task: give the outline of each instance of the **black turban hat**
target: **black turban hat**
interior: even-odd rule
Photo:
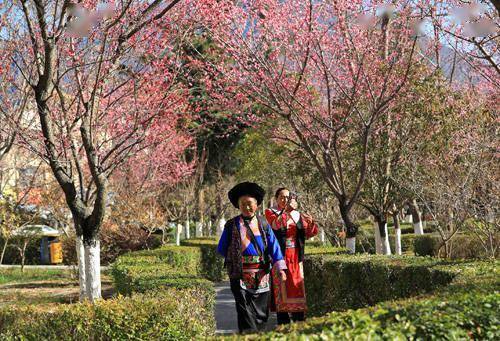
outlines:
[[[238,201],[240,197],[245,196],[249,196],[254,198],[257,200],[257,204],[260,205],[262,202],[265,194],[265,190],[255,183],[249,182],[242,182],[233,187],[228,193],[229,200],[233,205],[234,207],[239,208]]]

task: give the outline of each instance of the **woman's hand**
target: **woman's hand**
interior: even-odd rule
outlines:
[[[306,213],[302,213],[301,215],[303,219],[308,225],[313,223],[313,220],[311,215]]]
[[[297,209],[298,207],[298,203],[295,198],[293,198],[287,203],[286,210],[288,212],[292,212],[292,211]]]
[[[280,270],[281,279],[284,283],[286,281],[287,277],[285,270]]]

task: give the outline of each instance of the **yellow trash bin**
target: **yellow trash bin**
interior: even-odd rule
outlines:
[[[59,242],[54,242],[50,243],[50,258],[51,264],[58,264],[62,263],[63,259],[62,248],[62,244]]]

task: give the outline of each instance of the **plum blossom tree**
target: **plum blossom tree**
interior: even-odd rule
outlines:
[[[237,86],[237,97],[247,96],[264,108],[266,117],[282,120],[274,135],[300,147],[310,159],[337,200],[340,213],[346,226],[349,248],[354,252],[354,240],[358,228],[351,216],[351,210],[358,200],[365,181],[371,139],[376,125],[383,120],[389,121],[395,119],[391,113],[391,106],[401,98],[409,78],[414,76],[418,45],[413,31],[414,21],[420,18],[420,12],[407,1],[386,7],[382,1],[332,1],[319,2],[273,1],[242,1],[235,4],[231,1],[217,1],[211,4],[211,12],[203,18],[205,27],[231,58],[225,67],[216,68]]]
[[[100,298],[100,246],[98,236],[110,200],[108,179],[128,161],[140,172],[153,172],[156,180],[175,182],[191,168],[179,158],[192,141],[183,128],[187,121],[186,106],[186,89],[177,82],[179,67],[175,47],[182,38],[180,22],[186,19],[185,11],[188,1],[179,6],[179,0],[166,1],[124,1],[112,6],[89,0],[76,3],[69,1],[20,0],[0,3],[0,24],[2,31],[1,79],[14,79],[19,83],[25,83],[29,89],[26,101],[37,119],[37,125],[27,127],[19,132],[23,145],[36,153],[46,161],[63,192],[77,232],[81,297],[93,300]],[[9,94],[19,102],[25,94],[17,87],[10,87]],[[2,100],[0,112],[10,114]]]

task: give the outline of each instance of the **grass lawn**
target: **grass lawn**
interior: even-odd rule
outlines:
[[[33,304],[38,305],[48,305],[66,303],[74,303],[78,301],[79,297],[79,290],[77,274],[70,270],[60,269],[25,269],[24,274],[19,268],[0,269],[0,306],[18,305],[16,306]],[[106,274],[102,274],[103,296],[108,297],[112,295],[112,291],[111,280]]]
[[[32,282],[35,281],[50,281],[59,280],[57,281],[65,280],[69,281],[74,279],[75,275],[70,272],[72,271],[61,269],[27,269],[23,272],[18,268],[2,268],[0,271],[0,285],[8,283],[10,284]]]

